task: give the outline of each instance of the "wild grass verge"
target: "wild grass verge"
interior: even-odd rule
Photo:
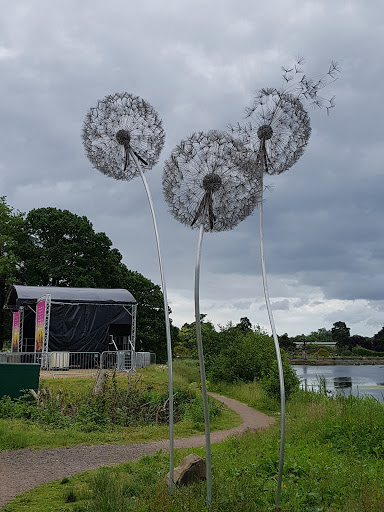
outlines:
[[[19,400],[12,400],[6,397],[0,400],[0,450],[5,449],[10,450],[28,447],[37,448],[50,448],[80,444],[127,443],[145,442],[167,438],[169,434],[168,425],[169,417],[167,381],[168,377],[167,368],[161,365],[151,367],[137,374],[114,375],[110,377],[103,395],[92,394],[93,378],[78,378],[63,380],[46,380],[41,382],[41,390],[37,402],[29,394]],[[198,383],[198,368],[195,362],[176,362],[175,367],[174,409],[175,427],[175,436],[184,437],[204,432],[203,406]],[[210,411],[213,430],[231,428],[241,423],[240,417],[214,400],[210,400]]]
[[[281,512],[382,512],[384,508],[384,406],[372,398],[328,398],[320,394],[300,391],[287,404],[286,452],[283,482]],[[3,512],[19,512],[23,510],[45,512],[68,511],[113,512],[122,510],[136,512],[200,512],[205,510],[205,483],[196,484],[178,489],[171,497],[163,479],[168,470],[168,456],[160,452],[152,457],[144,457],[136,462],[90,472],[47,485],[23,495],[5,507]],[[279,447],[279,422],[262,432],[231,438],[222,444],[213,446],[213,502],[210,512],[264,512],[274,510]],[[257,402],[270,410],[278,411],[278,403],[270,403],[258,385],[254,384],[225,386],[227,395],[252,405]],[[181,450],[176,452],[176,464],[191,450]],[[193,451],[205,457],[204,447]]]

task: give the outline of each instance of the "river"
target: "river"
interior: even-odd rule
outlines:
[[[332,393],[341,393],[345,395],[352,394],[358,396],[371,395],[381,402],[384,402],[384,366],[362,365],[340,365],[326,366],[292,365],[301,382],[302,389],[318,390],[319,384],[319,377],[323,375],[326,380],[326,388]]]

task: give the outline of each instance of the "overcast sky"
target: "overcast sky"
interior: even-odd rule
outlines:
[[[160,284],[153,227],[142,181],[118,182],[94,170],[85,156],[81,141],[82,124],[87,110],[108,94],[125,91],[143,97],[160,113],[166,133],[166,141],[158,165],[146,174],[157,211],[169,299],[174,323],[179,326],[194,319],[193,286],[197,232],[180,224],[170,215],[162,195],[161,182],[164,162],[176,144],[196,131],[214,129],[225,130],[229,124],[244,120],[244,111],[259,88],[281,86],[281,66],[290,64],[299,53],[305,57],[305,72],[311,76],[327,71],[331,59],[339,62],[342,74],[324,93],[336,96],[336,107],[328,117],[325,110],[310,110],[312,134],[304,155],[295,166],[283,174],[266,180],[273,187],[265,193],[264,220],[265,255],[277,331],[292,336],[345,321],[353,334],[372,336],[384,325],[384,147],[383,143],[384,7],[382,0],[272,0],[266,3],[247,0],[144,0],[140,2],[85,0],[0,0],[0,191],[10,205],[22,211],[51,206],[87,216],[96,230],[105,232],[123,255],[124,264]],[[207,234],[204,239],[201,284],[201,310],[215,324],[237,323],[244,316],[270,330],[263,298],[258,243],[258,212],[231,231]]]

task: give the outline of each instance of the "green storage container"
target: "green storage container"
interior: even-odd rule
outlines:
[[[16,363],[0,363],[0,398],[5,395],[15,398],[22,396],[24,392],[21,390],[34,389],[37,393],[39,385],[40,369],[40,364]]]

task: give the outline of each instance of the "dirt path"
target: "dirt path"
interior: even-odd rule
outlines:
[[[137,459],[144,455],[152,455],[161,449],[165,451],[169,451],[169,439],[142,444],[122,445],[112,445],[76,446],[69,448],[64,448],[41,450],[24,449],[0,452],[0,506],[4,505],[16,496],[26,491],[50,481],[71,476],[78,473],[108,465],[112,465]],[[243,423],[234,429],[211,432],[211,443],[218,443],[233,435],[240,435],[246,431],[263,429],[274,423],[274,419],[239,402],[213,393],[209,395],[222,402],[241,416]],[[175,438],[174,443],[175,448],[191,448],[205,445],[205,435],[200,435],[187,438]]]

